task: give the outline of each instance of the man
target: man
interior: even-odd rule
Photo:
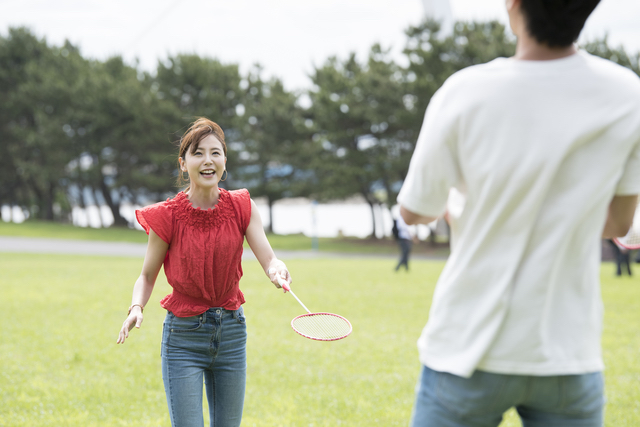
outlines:
[[[428,223],[445,212],[448,194],[453,189],[465,195],[464,208],[448,210],[454,248],[437,284],[427,324],[418,342],[423,371],[417,389],[412,426],[498,426],[505,411],[515,406],[525,426],[601,426],[603,422],[603,364],[601,352],[602,308],[599,287],[600,238],[624,235],[630,226],[640,190],[640,80],[634,73],[605,60],[578,51],[573,44],[598,0],[506,0],[512,30],[518,39],[515,57],[465,69],[452,76],[431,100],[409,170],[398,199],[407,224]]]
[[[413,237],[410,230],[408,225],[406,224],[401,215],[393,221],[396,221],[397,234],[396,238],[401,252],[400,259],[395,269],[396,273],[403,265],[408,272],[409,268],[408,262],[413,242]]]

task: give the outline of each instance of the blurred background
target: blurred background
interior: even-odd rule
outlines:
[[[0,0],[0,212],[4,222],[20,222],[30,219],[69,223],[84,227],[136,227],[133,209],[174,196],[177,191],[176,142],[196,116],[207,116],[224,128],[229,149],[227,189],[249,188],[269,232],[327,237],[348,236],[379,238],[390,237],[394,208],[429,100],[448,76],[465,67],[513,54],[516,42],[508,27],[503,0],[351,0],[347,1],[239,0],[232,2],[185,0],[90,1]],[[634,0],[603,0],[589,20],[578,44],[586,50],[640,72],[640,3]],[[434,224],[417,230],[419,238],[447,233],[446,226]]]

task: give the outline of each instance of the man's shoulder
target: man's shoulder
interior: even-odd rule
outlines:
[[[633,108],[640,108],[640,77],[632,70],[607,59],[586,53],[587,52],[579,52],[585,63],[585,75],[588,76],[587,81],[591,82],[594,96],[599,96],[609,98],[613,97],[620,100],[618,101],[637,105]]]
[[[581,51],[580,55],[591,70],[596,73],[601,74],[612,79],[612,81],[617,81],[617,79],[623,79],[626,84],[630,84],[640,88],[640,76],[630,69],[607,59]]]
[[[456,72],[449,77],[442,86],[445,91],[454,91],[460,88],[464,90],[475,87],[477,88],[479,84],[491,84],[492,81],[499,82],[501,81],[500,75],[503,73],[499,72],[508,68],[508,58],[497,58],[489,62],[470,66]]]

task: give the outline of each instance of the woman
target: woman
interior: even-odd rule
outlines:
[[[136,218],[150,236],[141,274],[135,284],[129,313],[120,331],[117,343],[124,343],[133,327],[139,328],[143,320],[143,309],[150,297],[157,276],[162,265],[173,291],[160,302],[168,312],[164,324],[161,353],[163,378],[172,426],[203,426],[202,405],[203,376],[207,395],[212,426],[240,426],[246,379],[246,328],[242,305],[245,301],[240,289],[242,246],[245,237],[265,272],[278,289],[277,274],[290,283],[291,279],[285,264],[277,259],[266,237],[258,211],[247,190],[227,191],[218,187],[218,183],[226,178],[226,146],[222,129],[212,121],[201,117],[187,130],[180,142],[178,165],[183,174],[188,173],[189,187],[172,198],[136,211]]]

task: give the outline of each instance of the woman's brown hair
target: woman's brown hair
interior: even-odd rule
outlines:
[[[185,159],[185,157],[188,149],[192,155],[197,150],[200,142],[209,135],[212,135],[222,143],[225,159],[227,155],[227,147],[224,137],[224,133],[220,126],[214,122],[204,117],[200,117],[190,126],[180,140],[179,145],[179,158]],[[177,186],[181,187],[188,183],[188,180],[185,180],[182,172],[180,172],[177,179]],[[178,169],[181,171],[179,160],[178,158]]]

